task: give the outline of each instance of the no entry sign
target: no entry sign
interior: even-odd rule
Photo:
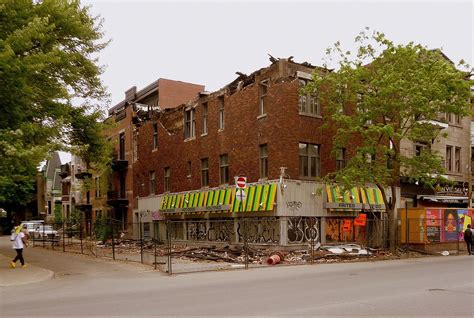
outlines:
[[[245,189],[246,187],[246,177],[235,177],[236,188],[237,187],[239,189]]]

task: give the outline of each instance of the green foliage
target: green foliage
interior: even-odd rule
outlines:
[[[54,222],[56,222],[58,223],[63,221],[62,208],[61,204],[55,204],[54,211]]]
[[[110,219],[106,216],[102,216],[101,218],[97,220],[94,227],[94,231],[96,235],[97,240],[103,242],[105,242],[112,234],[111,224]]]
[[[109,156],[103,133],[105,129],[101,123],[101,109],[91,106],[107,100],[107,96],[100,80],[101,68],[97,63],[97,53],[104,48],[107,43],[102,42],[101,19],[91,16],[87,7],[83,7],[78,0],[46,0],[42,1],[20,0],[0,0],[0,104],[1,108],[0,127],[0,202],[13,203],[26,203],[34,185],[36,168],[47,155],[49,151],[62,149],[75,151],[86,159],[86,163],[102,166]],[[73,107],[73,101],[82,105]]]
[[[345,168],[326,177],[326,182],[336,182],[343,185],[346,189],[356,186],[363,186],[369,183],[377,185],[384,195],[387,211],[392,217],[395,204],[395,197],[389,202],[385,189],[390,188],[394,190],[402,177],[433,187],[442,180],[441,176],[445,171],[441,155],[431,150],[429,145],[445,135],[434,122],[442,120],[440,114],[449,113],[470,117],[470,87],[473,83],[468,78],[468,73],[459,70],[438,50],[430,50],[421,45],[410,43],[403,45],[396,45],[381,33],[375,32],[368,36],[367,29],[355,38],[358,48],[355,54],[344,51],[339,43],[328,49],[328,61],[332,63],[337,62],[334,71],[314,72],[312,81],[305,89],[313,94],[318,93],[324,106],[324,116],[329,122],[325,127],[328,133],[334,134],[334,151],[338,148],[347,148],[353,150]],[[401,144],[404,140],[424,144],[428,146],[420,155],[414,157],[401,151]]]
[[[69,219],[66,221],[72,225],[76,225],[79,224],[84,221],[84,217],[82,212],[74,207],[71,210],[69,218]]]

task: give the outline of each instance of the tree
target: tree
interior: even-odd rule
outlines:
[[[34,187],[36,168],[47,156],[48,152],[54,150],[70,150],[69,146],[80,155],[86,157],[88,164],[107,160],[108,147],[104,138],[104,128],[100,122],[102,118],[102,112],[96,104],[107,101],[107,95],[100,79],[102,68],[98,65],[97,54],[108,44],[102,41],[101,21],[99,17],[91,17],[88,7],[82,7],[79,0],[0,0],[0,104],[1,108],[0,127],[0,204],[25,204]]]
[[[333,154],[340,148],[347,148],[353,151],[344,169],[327,175],[326,181],[338,183],[346,190],[356,186],[364,187],[369,183],[377,186],[382,193],[390,225],[389,232],[390,246],[394,247],[396,230],[395,209],[398,200],[394,194],[402,178],[423,184],[428,187],[433,187],[440,182],[447,181],[441,176],[445,172],[441,155],[427,147],[417,156],[410,156],[401,151],[400,145],[403,140],[425,143],[429,145],[438,138],[446,137],[438,125],[441,114],[450,113],[462,116],[470,115],[470,85],[469,74],[459,70],[438,50],[430,50],[419,44],[409,43],[405,45],[395,44],[379,32],[373,32],[369,37],[367,28],[354,39],[358,47],[356,54],[343,50],[338,42],[326,51],[330,61],[337,61],[337,66],[334,70],[325,72],[315,72],[312,80],[305,89],[313,94],[318,93],[321,100],[325,105],[324,117],[328,120],[325,128],[333,134]]]

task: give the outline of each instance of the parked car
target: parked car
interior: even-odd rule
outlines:
[[[25,234],[27,234],[32,238],[36,238],[36,234],[34,233],[38,230],[37,229],[39,226],[44,224],[44,221],[42,220],[32,220],[28,221],[23,221],[21,224],[22,228],[25,224],[27,230]]]
[[[50,225],[41,224],[36,227],[34,234],[34,238],[36,239],[43,240],[59,240],[60,237],[58,231],[54,230],[54,228]]]

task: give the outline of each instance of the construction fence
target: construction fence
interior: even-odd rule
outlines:
[[[58,222],[49,224],[53,230],[49,233],[29,233],[33,246],[68,252],[86,254],[96,257],[106,257],[116,260],[140,262],[151,266],[155,269],[171,274],[210,270],[239,269],[272,265],[278,263],[289,265],[311,264],[327,262],[369,260],[406,257],[410,256],[409,250],[417,249],[418,238],[430,232],[424,227],[414,226],[415,220],[409,220],[407,228],[400,220],[396,220],[394,238],[397,249],[388,251],[390,239],[388,234],[391,223],[387,220],[367,220],[364,226],[359,226],[343,218],[291,217],[261,217],[255,218],[176,220],[159,220],[151,222],[139,222],[133,224],[133,236],[126,232],[124,224],[117,220],[104,218],[97,222]],[[450,247],[451,253],[458,254],[463,247],[458,238],[456,245]]]

